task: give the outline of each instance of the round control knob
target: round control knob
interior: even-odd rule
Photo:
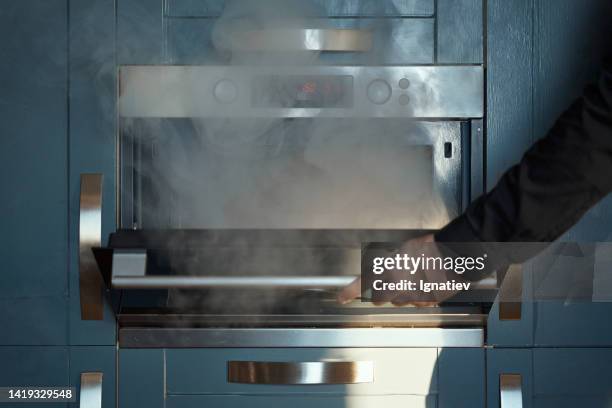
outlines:
[[[371,81],[367,88],[367,96],[369,100],[373,103],[378,104],[384,104],[390,99],[392,91],[390,86],[385,80],[379,79]]]
[[[213,90],[213,94],[216,100],[221,103],[227,104],[231,103],[236,99],[238,92],[237,88],[234,82],[228,79],[222,79],[216,83]]]

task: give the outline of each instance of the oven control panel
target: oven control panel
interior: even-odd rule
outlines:
[[[484,75],[482,66],[415,66],[393,67],[327,66],[288,67],[196,66],[159,66],[122,66],[120,70],[120,115],[126,117],[322,117],[404,117],[427,118],[478,118],[484,115]]]

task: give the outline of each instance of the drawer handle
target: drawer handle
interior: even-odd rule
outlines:
[[[257,384],[296,385],[317,384],[345,384],[372,383],[374,379],[374,366],[372,361],[341,362],[274,362],[252,361],[228,361],[228,383]]]
[[[102,174],[82,174],[80,181],[79,243],[79,276],[81,320],[103,320],[103,284],[92,249],[92,247],[99,247],[101,242],[101,216],[102,194]]]
[[[520,374],[500,374],[500,408],[523,408],[522,387],[522,379]]]
[[[523,279],[522,264],[513,264],[508,269],[500,285],[499,294],[499,320],[520,320],[522,312],[522,295]]]
[[[80,389],[79,408],[102,408],[102,383],[103,373],[99,372],[85,372],[81,373],[80,382],[81,380]]]
[[[231,31],[227,33],[226,38],[218,43],[217,47],[223,50],[238,51],[269,51],[273,52],[294,51],[346,52],[366,52],[371,50],[373,43],[372,33],[368,30],[356,29],[309,28],[301,29],[266,29],[242,31]]]

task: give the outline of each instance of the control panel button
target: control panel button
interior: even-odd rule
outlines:
[[[398,84],[400,88],[405,90],[406,89],[410,86],[410,81],[406,78],[401,78],[398,83]]]
[[[373,103],[378,104],[384,104],[389,100],[391,96],[392,90],[389,84],[385,80],[379,79],[371,81],[367,88],[367,96],[369,100]]]
[[[214,97],[218,102],[226,104],[232,103],[236,99],[238,92],[237,88],[234,82],[228,79],[222,79],[215,84],[213,91]]]
[[[403,94],[399,96],[398,100],[399,104],[403,106],[408,105],[410,101],[410,97],[406,94]]]

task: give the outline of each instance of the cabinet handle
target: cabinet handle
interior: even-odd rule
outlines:
[[[520,374],[500,374],[500,408],[523,408],[522,387],[522,379]]]
[[[82,174],[80,181],[79,239],[79,276],[81,320],[103,320],[103,284],[93,252],[91,247],[99,247],[101,242],[101,216],[102,194],[102,182],[103,178],[101,174]]]
[[[234,51],[310,51],[333,52],[368,52],[372,47],[372,34],[370,30],[356,29],[334,29],[312,28],[304,28],[300,29],[267,29],[244,31],[237,31],[228,33],[227,40],[217,45],[219,48]]]
[[[80,382],[80,389],[79,408],[102,408],[102,383],[103,373],[99,372],[85,372],[81,373]]]
[[[374,371],[373,362],[369,361],[343,362],[275,362],[253,361],[228,361],[228,383],[259,384],[291,385],[322,384],[346,384],[369,383],[374,382]]]
[[[523,279],[522,264],[512,264],[508,269],[500,285],[499,292],[499,320],[520,320],[522,313],[522,295]]]

